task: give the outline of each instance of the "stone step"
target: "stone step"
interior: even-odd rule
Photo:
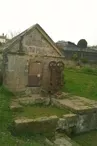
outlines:
[[[13,101],[15,102],[11,102],[10,106],[10,110],[14,111],[14,112],[18,111],[22,111],[23,107],[23,106],[18,103],[19,102]]]
[[[57,137],[53,143],[56,145],[54,146],[80,146],[80,145],[76,143],[77,142],[71,140],[70,138],[65,135],[63,136],[65,137]]]
[[[26,105],[35,104],[39,104],[43,103],[47,105],[49,104],[50,100],[48,97],[43,97],[38,94],[34,94],[30,97],[27,97],[17,98],[17,101],[21,104]]]

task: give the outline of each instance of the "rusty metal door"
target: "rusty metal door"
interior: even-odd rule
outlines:
[[[28,79],[28,86],[33,87],[39,87],[41,84],[42,70],[42,63],[40,62],[34,62],[30,60],[29,65]]]
[[[58,91],[62,86],[63,79],[62,74],[63,68],[64,70],[64,66],[63,62],[59,61],[59,62],[52,61],[49,63],[50,73],[50,91],[53,92],[53,93]]]
[[[56,67],[56,63],[57,62],[53,61],[52,62],[51,61],[49,65],[50,69],[50,90],[55,91],[57,86],[57,76]]]

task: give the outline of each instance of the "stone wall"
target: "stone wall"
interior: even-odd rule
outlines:
[[[52,116],[50,117],[43,117],[35,119],[23,119],[15,120],[14,124],[14,128],[16,129],[14,129],[17,134],[26,133],[42,134],[48,136],[54,136],[56,129],[58,118],[57,116]]]
[[[62,58],[54,57],[45,57],[37,56],[21,55],[23,56],[16,54],[18,55],[14,54],[8,54],[8,62],[6,66],[5,67],[4,82],[4,86],[5,86],[10,90],[13,92],[18,92],[16,91],[20,92],[22,92],[20,91],[25,92],[30,95],[31,93],[35,93],[38,92],[38,94],[40,90],[39,87],[34,88],[28,87],[28,63],[29,59],[31,59],[34,61],[32,62],[39,61],[43,64],[41,65],[43,65],[42,72],[41,87],[40,88],[47,89],[49,88],[50,76],[49,68],[48,65],[49,67],[49,62],[53,60],[57,61],[62,60]]]
[[[93,63],[87,62],[89,63],[82,63],[81,61],[79,65],[78,61],[76,61],[64,59],[64,64],[66,68],[78,68],[79,70],[79,67],[94,68],[97,68],[97,63]]]
[[[30,58],[34,60],[35,62],[35,60],[39,61],[37,60],[41,61],[40,58],[34,57],[33,58],[27,55],[21,55],[23,56],[16,54],[18,55],[14,54],[8,54],[8,62],[6,66],[5,67],[4,83],[4,87],[5,86],[10,89],[10,90],[15,92],[20,91],[25,91],[28,85],[28,61]]]
[[[13,55],[10,54],[6,57],[8,57],[8,62],[5,67],[4,82],[4,86],[5,86],[12,91],[15,91],[20,90],[18,91],[24,90],[25,86],[23,85],[26,85],[26,80],[27,80],[26,76],[26,72],[25,68],[26,64],[26,58],[25,56]]]
[[[83,115],[77,114],[72,114],[64,115],[62,119],[61,117],[58,122],[58,129],[62,129],[60,130],[64,131],[69,135],[74,134],[78,134],[91,131],[92,130],[93,130],[97,129],[97,113],[94,113],[90,112],[92,113],[82,114]]]
[[[51,45],[43,36],[36,28],[35,30],[24,36],[22,43],[22,46],[25,53],[35,55],[39,54],[41,57],[41,55],[44,56],[42,55],[47,56],[45,55],[50,56],[56,56],[58,57],[59,55],[55,49],[54,51],[54,49]]]
[[[86,132],[97,129],[97,102],[95,101],[90,100],[82,97],[73,97],[75,96],[69,97],[69,95],[63,99],[58,100],[54,98],[52,98],[52,104],[59,108],[63,108],[61,109],[67,108],[70,112],[71,113],[63,116],[63,117],[59,119],[58,124],[58,129],[59,129],[66,132],[68,134],[77,134],[81,133]]]
[[[83,51],[79,51],[75,50],[77,51],[67,50],[63,50],[65,51],[62,51],[65,57],[65,59],[70,60],[71,60],[74,54],[77,54],[79,59],[83,59],[83,58],[87,60],[88,62],[93,63],[97,63],[97,52],[91,52]]]
[[[63,132],[69,136],[72,136],[72,134],[80,134],[85,132],[89,132],[89,131],[97,129],[97,113],[89,113],[81,115],[77,114],[71,114],[73,113],[69,114],[63,115],[63,117],[59,118],[56,116],[47,117],[43,117],[35,119],[19,119],[15,120],[15,130],[18,132],[27,132],[38,133],[42,133],[42,134],[46,132],[46,133],[49,132],[49,133],[53,131],[53,132],[58,131],[63,133]]]

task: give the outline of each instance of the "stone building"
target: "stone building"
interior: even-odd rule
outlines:
[[[29,28],[6,43],[3,48],[3,82],[4,86],[8,88],[10,91],[15,92],[20,92],[28,94],[33,93],[38,93],[41,91],[46,91],[50,92],[51,90],[56,91],[60,90],[60,89],[63,84],[63,79],[62,72],[64,64],[63,63],[64,58],[58,49],[53,41],[48,35],[42,28],[39,24],[35,24],[35,25]]]

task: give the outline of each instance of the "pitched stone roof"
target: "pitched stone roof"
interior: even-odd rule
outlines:
[[[51,45],[57,52],[59,55],[63,57],[62,53],[61,53],[54,42],[43,29],[39,24],[36,24],[32,26],[21,33],[10,40],[1,48],[4,52],[5,51],[9,52],[12,45],[17,41],[21,39],[21,37],[22,37],[27,33],[34,30],[36,27],[38,30],[44,37]]]

